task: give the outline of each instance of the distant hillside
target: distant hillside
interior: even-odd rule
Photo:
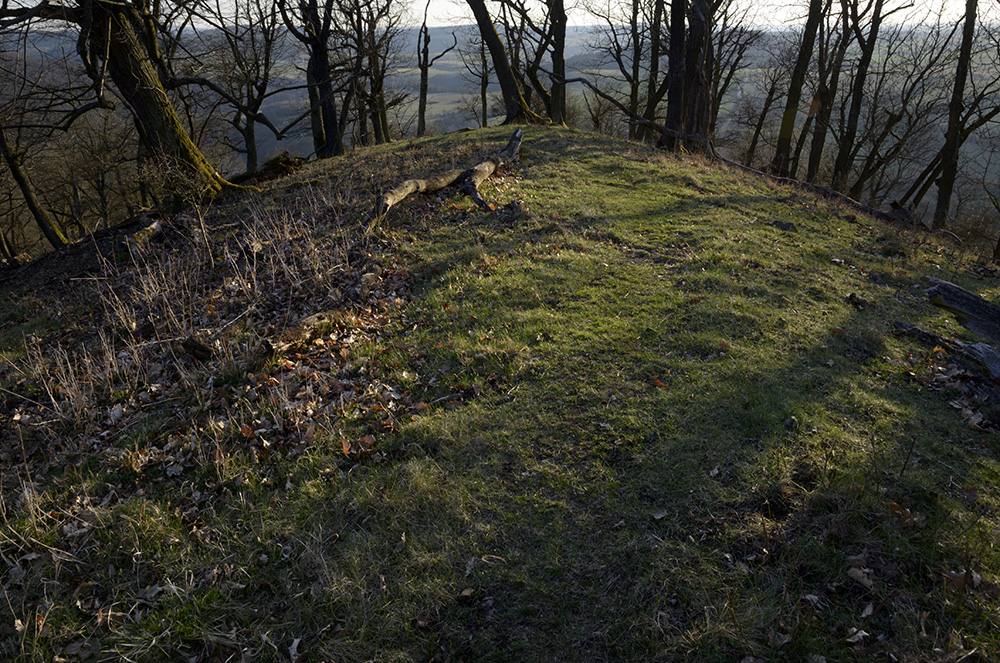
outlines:
[[[998,386],[947,339],[976,341],[926,300],[921,276],[931,274],[997,299],[997,271],[925,233],[878,222],[802,192],[695,158],[670,156],[640,145],[563,129],[528,127],[518,161],[480,187],[493,213],[458,195],[413,196],[370,223],[375,196],[404,179],[473,165],[508,142],[508,127],[400,142],[329,160],[182,214],[147,218],[155,229],[120,228],[0,275],[0,553],[7,610],[0,617],[0,657],[5,660],[506,661],[1000,661],[1000,460]],[[325,317],[310,339],[276,356],[262,344],[319,312]],[[937,334],[943,344],[894,333],[897,319]]]

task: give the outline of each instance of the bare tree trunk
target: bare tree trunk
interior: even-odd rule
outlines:
[[[814,117],[810,116],[806,120],[801,130],[789,163],[788,172],[788,177],[797,178],[797,174],[802,151],[803,151],[805,143],[808,138],[814,122]]]
[[[43,234],[54,248],[59,248],[68,244],[68,240],[57,222],[47,211],[36,196],[29,177],[7,140],[4,130],[0,126],[0,151],[10,171],[20,190],[25,203]]]
[[[489,51],[504,100],[506,115],[505,124],[516,123],[539,120],[538,116],[530,110],[512,69],[505,48],[493,23],[485,4],[485,0],[466,0],[476,19],[482,39]]]
[[[318,157],[325,158],[344,154],[343,132],[339,121],[334,93],[328,43],[332,9],[329,0],[324,4],[322,16],[318,0],[301,0],[297,6],[302,27],[297,26],[287,8],[287,0],[277,0],[285,25],[295,38],[305,45],[308,53],[306,69],[310,102],[312,111],[311,116],[314,147]]]
[[[556,124],[565,124],[566,106],[565,63],[565,53],[567,18],[564,0],[550,0],[550,8],[552,43],[552,62],[553,72],[549,110],[549,117]]]
[[[418,66],[420,74],[418,106],[417,131],[417,137],[423,137],[426,130],[426,111],[429,82],[429,74],[430,64],[429,47],[431,39],[427,25],[427,18],[431,0],[427,1],[424,12],[423,22],[418,32]]]
[[[877,41],[879,31],[883,17],[884,0],[874,0],[870,30],[866,38],[861,33],[860,19],[857,14],[856,5],[850,5],[853,9],[853,28],[862,52],[856,71],[852,87],[851,106],[848,114],[846,126],[840,138],[836,160],[834,167],[832,186],[837,190],[842,190],[846,185],[848,173],[852,165],[859,121],[863,106],[865,84]],[[842,0],[845,12],[849,10],[847,4],[853,0]]]
[[[638,114],[639,106],[640,84],[642,49],[642,43],[643,39],[641,31],[640,6],[639,0],[632,0],[631,5],[629,28],[630,33],[631,53],[629,59],[631,68],[627,77],[629,85],[629,100],[628,109],[630,114],[634,115]],[[641,137],[643,128],[631,122],[628,129],[628,138],[633,139]]]
[[[684,83],[685,24],[687,4],[687,0],[672,0],[671,4],[670,25],[670,36],[668,70],[668,87],[666,117],[664,126],[670,132],[680,132],[683,120],[684,98],[685,87]],[[672,135],[665,134],[659,141],[667,148],[672,151],[678,148],[678,139]]]
[[[776,98],[778,80],[776,77],[770,84],[761,112],[755,125],[750,144],[747,150],[744,160],[744,164],[748,167],[753,167],[753,160],[759,140],[763,130],[767,115]]]
[[[786,176],[788,171],[792,140],[802,90],[813,53],[816,36],[823,11],[823,0],[810,0],[806,24],[795,65],[792,71],[786,102],[782,118],[775,155],[772,162],[772,169],[781,176]]]
[[[839,84],[839,80],[848,44],[849,17],[843,10],[841,16],[842,30],[834,51],[835,55],[827,65],[825,73],[821,67],[819,86],[814,103],[817,105],[813,135],[808,159],[806,181],[814,182],[819,170],[829,128],[834,102]]]
[[[974,37],[977,8],[977,0],[966,0],[966,6],[963,33],[952,96],[949,105],[948,125],[944,147],[941,152],[942,160],[942,174],[938,181],[938,193],[933,220],[933,228],[938,229],[946,225],[951,204],[951,200],[958,168],[958,162],[963,128],[961,120],[964,103],[965,89],[971,61],[971,54]]]
[[[307,65],[306,72],[306,79],[307,89],[310,106],[310,123],[313,145],[313,149],[316,157],[321,158],[325,156],[326,146],[326,140],[324,131],[323,118],[318,87],[309,67]]]
[[[666,91],[665,86],[661,92],[657,80],[659,76],[659,60],[662,53],[662,42],[661,25],[663,20],[664,0],[654,0],[653,20],[650,26],[650,57],[649,72],[647,82],[647,91],[646,108],[643,114],[644,118],[652,122],[656,122],[656,109]],[[643,127],[639,134],[639,138],[643,140],[649,140],[652,135],[650,127]]]
[[[484,128],[488,127],[489,118],[488,117],[488,93],[489,81],[487,56],[485,43],[480,40],[480,53],[481,71],[485,73],[480,79],[480,90],[479,90],[481,109],[481,119],[480,126]]]
[[[714,52],[712,45],[713,8],[711,0],[692,0],[689,21],[689,29],[685,53],[685,81],[688,87],[687,94],[687,106],[685,120],[685,130],[687,134],[708,138],[712,107],[711,88],[712,73],[714,66]],[[699,144],[696,149],[703,148]]]
[[[0,256],[10,264],[15,263],[15,255],[14,250],[6,238],[6,234],[2,228],[0,228]]]
[[[257,124],[248,118],[246,124],[242,133],[243,135],[246,152],[246,172],[251,173],[256,171],[258,167],[258,152],[255,134],[255,125]]]

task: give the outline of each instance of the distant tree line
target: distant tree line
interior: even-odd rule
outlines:
[[[995,236],[1000,204],[995,142],[1000,111],[1000,37],[992,6],[931,0],[801,0],[785,25],[768,24],[758,4],[741,0],[583,0],[589,26],[587,49],[571,59],[566,0],[467,0],[469,25],[436,44],[427,23],[430,0],[412,6],[397,0],[0,0],[0,257],[10,261],[42,239],[54,247],[149,206],[175,204],[233,186],[219,173],[260,169],[262,131],[272,143],[306,134],[314,157],[323,158],[435,129],[428,117],[431,72],[453,50],[471,92],[463,107],[476,124],[544,122],[612,133],[672,150],[718,152],[747,166],[829,187],[870,204],[917,210],[938,229],[968,222]],[[416,84],[400,84],[411,71]]]

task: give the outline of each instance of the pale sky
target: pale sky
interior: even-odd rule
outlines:
[[[759,12],[756,24],[783,24],[794,23],[797,17],[804,17],[808,0],[775,0],[760,2],[740,0],[756,6]],[[442,26],[475,23],[471,13],[465,0],[431,0],[428,24],[435,26]],[[900,13],[898,16],[908,21],[918,22],[935,13],[942,7],[949,18],[956,19],[961,16],[965,5],[965,0],[905,0],[905,4],[914,4],[913,8]],[[585,25],[593,22],[584,9],[570,9],[569,25]],[[413,23],[420,25],[426,0],[415,0],[412,5]],[[980,15],[987,11],[993,12],[991,0],[980,0]],[[886,4],[890,7],[897,4],[904,4],[904,0],[889,0]],[[582,3],[569,0],[567,4],[578,6]],[[487,2],[488,7],[495,3]],[[601,0],[602,4],[609,0]]]

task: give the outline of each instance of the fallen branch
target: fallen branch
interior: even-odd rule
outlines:
[[[421,179],[407,179],[379,197],[369,220],[381,218],[395,205],[414,193],[432,193],[450,186],[462,185],[460,191],[472,198],[481,208],[490,209],[478,190],[479,185],[495,173],[501,166],[514,160],[519,150],[523,136],[522,129],[517,129],[504,149],[494,155],[466,170],[451,170],[432,177]]]

